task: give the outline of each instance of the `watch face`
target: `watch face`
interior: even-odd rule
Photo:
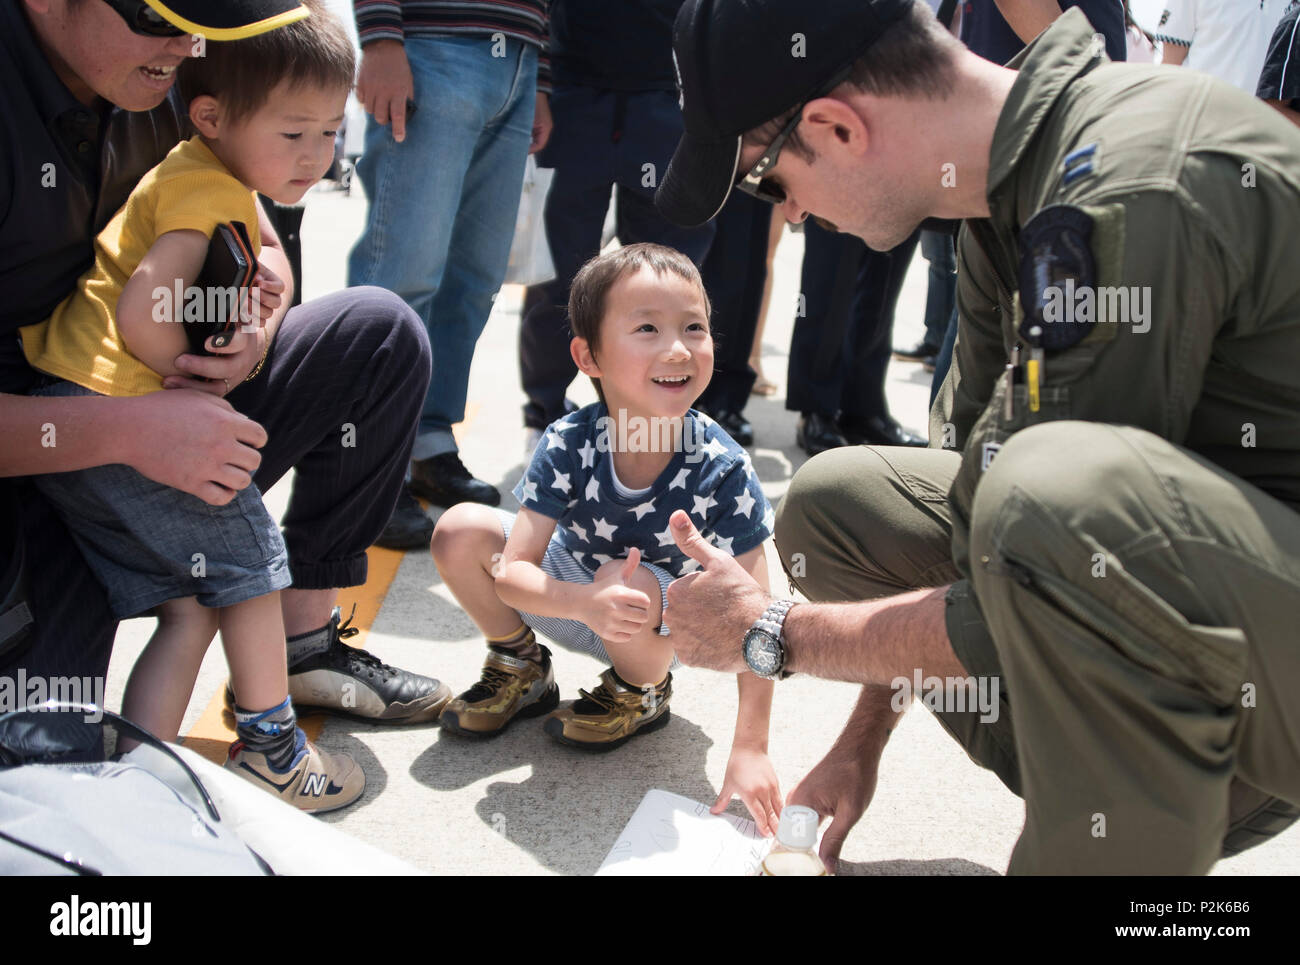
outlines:
[[[780,668],[780,643],[765,631],[754,629],[746,633],[744,648],[746,662],[756,674],[767,676],[775,674]]]

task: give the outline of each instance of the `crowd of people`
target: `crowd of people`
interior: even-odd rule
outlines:
[[[154,734],[175,741],[204,653],[220,629],[237,736],[225,766],[297,807],[315,812],[345,807],[364,793],[362,768],[307,741],[296,714],[316,710],[485,738],[533,716],[554,740],[589,751],[612,750],[668,722],[673,672],[686,664],[737,675],[737,730],[716,811],[738,794],[762,831],[774,833],[784,800],[767,752],[774,686],[794,672],[863,684],[861,699],[832,750],[787,798],[833,818],[821,851],[830,864],[869,803],[881,754],[901,712],[894,682],[914,676],[1001,681],[998,714],[943,707],[944,728],[1028,806],[1011,872],[1199,872],[1300,817],[1290,617],[1300,599],[1299,282],[1285,268],[1287,240],[1300,222],[1300,92],[1296,0],[1172,1],[1152,33],[1139,28],[1123,0],[622,0],[356,2],[359,63],[346,27],[317,0],[10,0],[0,5],[0,69],[11,93],[0,156],[0,272],[8,295],[0,324],[0,674],[105,676],[118,620],[153,614],[158,627],[131,673],[122,712]],[[452,427],[463,420],[474,349],[506,273],[526,159],[554,170],[543,219],[556,277],[526,290],[518,343],[530,454],[512,515],[461,460]],[[347,645],[337,591],[365,582],[367,547],[430,548],[443,580],[486,639],[482,679],[462,693]],[[369,119],[356,173],[368,203],[343,290],[305,303],[276,216],[328,173],[353,81]],[[785,389],[796,441],[811,457],[774,508],[752,468],[748,399],[777,390],[759,360],[775,248],[787,220],[804,232],[804,261]],[[190,346],[185,293],[205,274],[221,227],[239,224],[257,265],[235,329]],[[891,356],[934,372],[928,442],[891,416],[884,385]],[[891,346],[897,297],[918,245],[930,268],[922,341]],[[598,685],[563,708],[542,636],[605,663]],[[260,495],[292,468],[295,482],[283,520],[270,519]],[[767,554],[775,552],[802,601],[771,596]],[[594,381],[599,401],[580,409],[566,395],[578,374]],[[1062,291],[1113,311],[1052,314]],[[612,194],[618,247],[601,255]],[[434,523],[416,497],[446,510]]]

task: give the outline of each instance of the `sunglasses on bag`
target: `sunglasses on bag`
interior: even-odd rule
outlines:
[[[144,36],[164,38],[188,35],[186,31],[177,27],[142,0],[103,0],[119,14],[132,32]]]
[[[851,73],[853,65],[849,64],[843,68],[813,96],[799,104],[790,120],[767,147],[762,155],[746,175],[735,184],[736,188],[760,200],[777,205],[785,203],[787,195],[784,189],[778,184],[764,179],[764,175],[775,165],[786,142],[801,121],[803,109],[813,100],[824,96],[844,82]]]

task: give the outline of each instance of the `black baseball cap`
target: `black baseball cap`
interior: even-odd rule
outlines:
[[[306,5],[296,0],[145,0],[149,7],[181,30],[213,40],[224,41],[241,39],[263,33],[309,17],[311,12]]]
[[[695,226],[707,222],[721,210],[737,179],[742,135],[804,102],[829,92],[828,86],[910,7],[915,0],[686,0],[678,12],[674,28],[673,51],[685,130],[654,199],[659,212],[679,226]]]

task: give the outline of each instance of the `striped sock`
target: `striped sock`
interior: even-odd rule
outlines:
[[[519,628],[502,637],[496,637],[486,636],[487,643],[491,646],[497,647],[508,651],[514,656],[541,665],[543,658],[542,648],[537,642],[533,630],[522,623]]]
[[[289,697],[273,708],[262,711],[248,711],[236,705],[235,709],[236,731],[239,738],[250,750],[266,755],[272,768],[278,771],[284,771],[293,760],[296,748],[296,716]]]

